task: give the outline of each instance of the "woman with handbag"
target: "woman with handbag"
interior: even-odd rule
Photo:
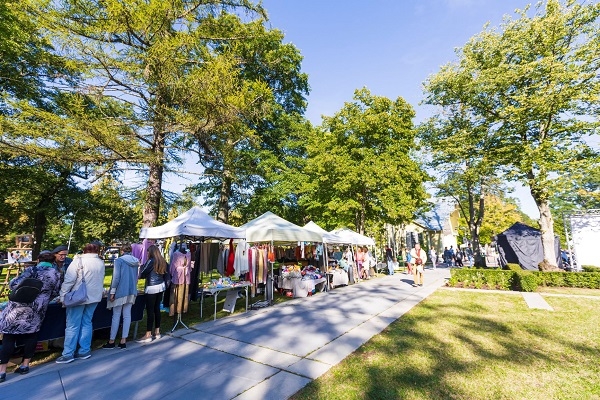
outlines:
[[[66,308],[66,325],[64,347],[61,357],[57,358],[56,363],[69,363],[77,359],[87,359],[91,357],[92,325],[92,318],[97,305],[102,299],[105,268],[104,260],[98,256],[99,247],[95,244],[86,244],[81,255],[77,256],[67,270],[60,292],[60,300]],[[83,287],[87,288],[87,295],[77,304],[70,305],[67,300]]]
[[[145,278],[145,292],[147,319],[147,330],[144,336],[136,341],[139,343],[147,343],[161,338],[160,329],[161,320],[160,309],[161,300],[166,287],[165,279],[167,271],[167,264],[160,252],[159,248],[152,244],[148,249],[148,261],[141,267],[140,278]],[[154,336],[152,334],[154,328]]]
[[[19,302],[19,297],[9,301],[7,306],[0,315],[0,331],[3,335],[2,347],[0,351],[0,382],[5,382],[7,364],[14,351],[17,340],[24,343],[24,352],[21,365],[13,372],[26,375],[29,371],[29,363],[34,354],[37,342],[37,336],[43,322],[49,302],[58,295],[60,287],[60,274],[53,266],[54,256],[49,250],[43,250],[38,257],[38,264],[24,270],[22,274],[11,281],[9,285],[14,292],[22,282],[30,277],[39,280],[43,283],[38,295],[30,302]]]

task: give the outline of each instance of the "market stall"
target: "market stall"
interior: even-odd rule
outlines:
[[[171,268],[177,263],[178,268],[189,268],[186,272],[189,277],[189,281],[184,283],[182,287],[185,291],[184,299],[197,300],[199,295],[202,303],[205,294],[214,295],[216,306],[218,292],[212,292],[203,286],[199,287],[198,283],[201,279],[202,273],[207,273],[218,262],[219,256],[222,256],[222,245],[218,242],[229,239],[231,248],[233,239],[239,239],[243,242],[246,236],[245,229],[231,226],[215,220],[200,208],[196,206],[163,225],[149,228],[141,228],[140,239],[158,239],[165,240],[164,247],[173,257]],[[173,329],[181,322],[181,308],[177,307],[178,318]],[[182,254],[177,254],[176,249]],[[187,311],[186,307],[183,312]]]
[[[326,274],[327,281],[326,288],[331,289],[340,286],[348,285],[349,281],[349,277],[348,272],[341,267],[335,259],[329,259],[327,248],[328,245],[338,245],[345,244],[345,238],[333,233],[328,232],[312,221],[309,221],[303,228],[322,234],[324,246],[322,254],[324,267]]]
[[[276,258],[274,248],[275,244],[292,244],[296,247],[300,242],[300,251],[304,250],[304,243],[317,243],[321,244],[323,241],[323,235],[304,228],[290,222],[270,212],[268,212],[241,226],[246,232],[246,241],[250,243],[266,243],[270,245],[273,256],[268,260],[270,271],[267,281],[267,289],[265,302],[258,306],[270,305],[272,300],[273,288],[273,265]],[[308,286],[301,290],[299,284],[291,285],[291,291],[296,285],[296,290],[293,296],[307,295],[308,291]],[[299,258],[303,258],[301,254],[295,253],[294,257],[297,263]],[[292,278],[302,280],[306,275],[300,277]]]

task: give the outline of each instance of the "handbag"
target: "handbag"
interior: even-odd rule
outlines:
[[[34,272],[34,277],[26,278],[21,281],[13,291],[9,294],[8,299],[13,302],[22,303],[30,303],[34,302],[37,297],[40,293],[43,286],[43,282],[37,278],[37,273]]]
[[[81,305],[87,301],[87,288],[84,275],[83,274],[83,267],[80,258],[79,263],[79,267],[77,272],[78,276],[81,270],[81,283],[79,287],[75,290],[68,292],[64,297],[63,303],[65,307],[72,307],[76,306]]]

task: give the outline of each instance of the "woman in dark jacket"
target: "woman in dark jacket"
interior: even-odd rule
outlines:
[[[45,316],[50,300],[59,295],[61,280],[60,273],[53,267],[54,256],[51,252],[46,250],[39,254],[37,265],[28,268],[19,276],[10,282],[10,287],[13,291],[25,278],[36,278],[44,282],[41,291],[32,303],[21,303],[10,301],[7,306],[0,315],[0,331],[3,335],[3,344],[0,353],[0,382],[4,382],[6,375],[7,364],[15,348],[15,342],[19,340],[25,343],[24,353],[21,365],[14,372],[26,375],[29,371],[29,363],[34,354],[37,342],[37,336]]]
[[[147,330],[145,335],[136,342],[147,343],[161,338],[160,329],[160,324],[161,320],[160,309],[161,300],[166,287],[165,280],[165,276],[167,272],[167,263],[160,253],[159,248],[153,245],[148,248],[148,261],[141,267],[140,278],[145,278],[145,292],[147,319]],[[151,334],[154,327],[154,335]]]

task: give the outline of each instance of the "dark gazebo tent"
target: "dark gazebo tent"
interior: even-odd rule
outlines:
[[[543,250],[540,230],[531,227],[522,223],[518,222],[503,232],[497,235],[496,240],[500,256],[500,263],[503,267],[510,263],[519,264],[524,270],[539,270],[538,264],[543,261]],[[560,242],[557,235],[555,238],[555,252],[557,265],[561,266],[560,247]]]

